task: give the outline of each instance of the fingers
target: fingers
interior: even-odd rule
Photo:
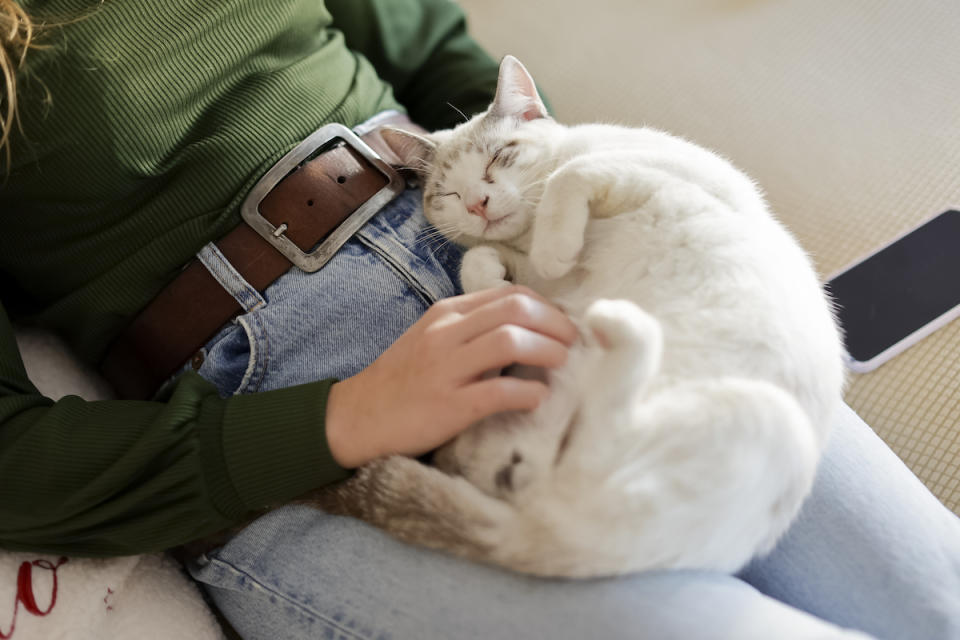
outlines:
[[[507,411],[536,409],[549,395],[548,387],[542,382],[503,376],[475,383],[463,388],[459,393],[460,405],[470,412],[469,422],[471,423],[496,413]]]
[[[506,288],[482,291],[446,300],[440,303],[431,327],[447,353],[451,354],[452,376],[459,384],[470,384],[485,371],[516,363],[534,366],[557,367],[566,362],[566,348],[576,340],[577,329],[567,316],[541,296],[525,287],[515,286]]]
[[[577,328],[564,313],[542,298],[528,295],[524,292],[515,292],[490,300],[475,308],[459,320],[452,332],[451,337],[455,343],[469,342],[503,325],[513,325],[525,328],[550,337],[567,345],[572,344],[577,335]]]
[[[454,355],[459,382],[466,383],[475,380],[485,372],[491,369],[497,369],[514,363],[551,368],[559,367],[566,361],[567,347],[558,340],[516,325],[503,325],[462,346]]]
[[[544,303],[549,304],[547,300],[537,293],[527,287],[519,285],[488,289],[445,299],[437,303],[434,307],[446,311],[451,311],[463,314],[469,313],[478,307],[494,300],[508,296],[518,294],[526,295],[539,300]]]

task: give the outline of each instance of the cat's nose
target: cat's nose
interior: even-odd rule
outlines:
[[[486,218],[486,208],[489,201],[489,196],[485,196],[482,200],[479,200],[468,206],[467,207],[467,211],[473,215],[477,215],[481,217]]]

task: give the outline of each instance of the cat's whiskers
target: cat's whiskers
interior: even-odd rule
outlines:
[[[461,110],[451,103],[447,102],[446,104],[452,108],[455,111],[463,118],[464,122],[468,122],[469,121],[469,117]]]
[[[434,229],[425,229],[417,234],[414,240],[415,245],[418,246],[428,244],[438,238],[444,237],[442,233]]]
[[[454,231],[457,227],[456,222],[448,222],[438,225],[434,224],[421,230],[417,235],[441,235],[446,231]]]
[[[421,158],[415,158],[416,166],[404,165],[397,167],[399,170],[412,171],[421,174],[427,174],[431,172],[433,168],[433,164],[425,159]]]
[[[451,241],[451,233],[457,234],[453,237],[460,235],[457,231],[456,224],[448,223],[437,227],[429,227],[418,232],[415,241],[416,245],[420,246],[432,243],[440,237],[445,241],[436,246],[442,247]]]
[[[444,248],[448,245],[453,243],[453,241],[449,238],[434,247],[434,250],[439,250]]]
[[[466,234],[462,231],[455,231],[452,235],[447,237],[446,241],[439,246],[439,248],[445,247],[448,244],[453,243],[461,237]]]
[[[464,233],[458,232],[451,237],[440,235],[443,241],[433,246],[432,249],[436,251],[445,248],[448,244],[452,244],[456,238],[459,238]]]
[[[437,230],[425,230],[417,235],[415,242],[417,246],[428,244],[440,238],[446,238],[445,234]]]

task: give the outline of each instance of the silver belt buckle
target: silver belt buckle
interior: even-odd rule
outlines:
[[[403,192],[405,185],[403,178],[354,132],[342,124],[334,123],[321,127],[284,156],[260,178],[246,197],[241,207],[242,218],[247,224],[295,265],[305,272],[312,273],[322,268],[345,242],[385,205]],[[272,189],[304,161],[342,143],[350,146],[388,179],[388,184],[379,190],[342,222],[313,251],[305,252],[285,236],[285,224],[277,228],[259,212],[259,205]]]

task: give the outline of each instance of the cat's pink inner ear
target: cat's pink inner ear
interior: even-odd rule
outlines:
[[[540,118],[546,117],[545,109],[536,107],[537,106],[531,106],[522,114],[522,118],[528,121]]]
[[[407,131],[387,126],[380,130],[381,137],[396,157],[385,159],[392,164],[418,171],[425,171],[436,150],[436,143],[426,138]]]
[[[507,55],[501,63],[499,73],[497,91],[491,110],[493,114],[500,117],[509,116],[528,121],[547,117],[547,110],[540,98],[531,75],[515,57]]]

